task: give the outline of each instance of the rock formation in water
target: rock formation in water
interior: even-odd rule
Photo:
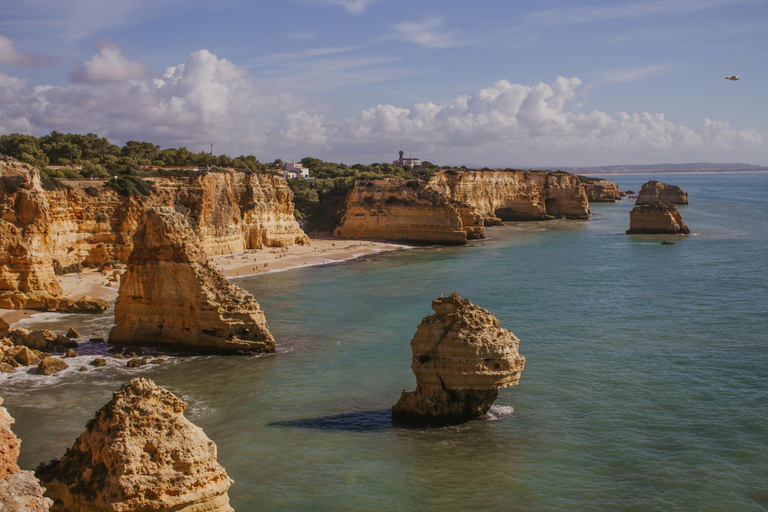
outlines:
[[[682,217],[674,204],[670,203],[653,203],[634,207],[630,213],[630,229],[625,232],[628,234],[689,234],[690,230],[684,223]]]
[[[470,239],[484,238],[483,226],[499,224],[502,220],[545,220],[562,217],[573,219],[587,219],[589,214],[587,197],[576,176],[565,173],[554,173],[531,171],[452,171],[435,172],[428,183],[396,179],[358,180],[346,198],[346,212],[333,235],[343,238],[375,238],[389,240],[445,244],[461,244]]]
[[[53,271],[80,264],[96,268],[115,259],[126,262],[132,248],[132,237],[144,212],[152,206],[172,206],[187,215],[200,240],[203,250],[209,255],[239,252],[249,248],[278,247],[309,242],[293,215],[292,193],[284,178],[267,174],[236,172],[216,172],[200,173],[188,178],[151,178],[156,190],[151,195],[123,197],[99,180],[67,180],[65,185],[43,187],[38,172],[25,163],[0,161],[0,308],[59,309],[61,289]]]
[[[643,184],[636,200],[635,205],[640,205],[664,202],[684,205],[688,205],[688,195],[680,187],[653,180]]]
[[[210,264],[185,216],[168,207],[150,208],[133,237],[133,250],[129,256],[127,271],[123,274],[115,309],[115,326],[110,333],[109,342],[118,345],[148,345],[172,347],[201,352],[241,353],[275,352],[275,342],[268,328],[263,312],[252,295],[229,281]]]
[[[396,424],[434,426],[454,424],[485,417],[497,396],[499,389],[517,384],[526,359],[518,353],[519,341],[512,332],[499,326],[498,321],[491,313],[454,294],[448,297],[440,297],[432,302],[433,315],[424,318],[411,342],[413,357],[411,367],[416,377],[417,384],[415,392],[403,392],[398,402],[392,408],[392,419]]]
[[[17,464],[20,450],[20,441],[11,430],[11,426],[15,421],[2,406],[4,400],[0,397],[0,511],[15,512],[41,512],[49,510],[52,503],[50,499],[44,497],[45,488],[42,487],[32,471],[21,471]]]
[[[611,181],[603,179],[583,176],[578,176],[582,187],[585,191],[589,202],[614,202],[621,199],[622,194],[618,189],[618,185]]]
[[[182,413],[188,405],[150,380],[135,378],[115,392],[111,401],[96,413],[74,445],[61,458],[39,466],[36,473],[48,490],[45,494],[54,500],[53,511],[183,512],[232,512],[227,493],[232,481],[217,460],[217,447],[201,429],[187,420]]]
[[[465,244],[468,239],[484,238],[481,218],[473,214],[469,205],[454,200],[430,184],[415,180],[411,181],[400,179],[370,179],[357,181],[346,198],[346,212],[340,225],[334,232],[334,236],[342,238],[368,238],[417,243],[456,245]]]

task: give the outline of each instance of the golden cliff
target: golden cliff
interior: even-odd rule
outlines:
[[[690,230],[684,223],[681,215],[675,205],[671,203],[657,203],[635,206],[630,213],[630,228],[625,232],[628,234],[689,234]]]
[[[392,418],[395,423],[439,426],[484,418],[502,388],[517,385],[526,360],[519,352],[519,339],[510,331],[499,326],[498,320],[489,312],[454,294],[448,297],[440,297],[432,302],[434,314],[423,319],[411,342],[413,357],[411,366],[417,381],[415,392],[403,392],[398,402],[392,408]]]
[[[200,247],[199,239],[191,228],[185,216],[168,207],[149,208],[133,239],[133,247],[115,306],[115,326],[110,332],[109,343],[120,345],[149,345],[205,352],[248,354],[262,352],[275,352],[275,342],[268,328],[263,312],[252,295],[229,281],[212,266]]]
[[[201,428],[188,421],[183,414],[187,404],[149,379],[134,378],[113,394],[112,400],[96,413],[74,445],[59,459],[40,465],[36,472],[47,488],[46,496],[53,498],[53,511],[190,512],[232,512],[227,491],[233,482],[217,460],[217,447],[205,434]]]
[[[546,220],[555,218],[588,219],[589,210],[587,197],[575,175],[557,172],[519,171],[442,171],[432,176],[428,182],[388,179],[358,180],[346,199],[346,211],[334,235],[341,238],[369,238],[422,243],[451,244],[464,244],[466,240],[484,238],[483,225],[494,225],[506,220]]]
[[[621,199],[621,196],[616,183],[608,180],[583,176],[579,176],[581,184],[585,191],[589,202],[614,202]]]
[[[0,161],[0,307],[15,308],[53,309],[51,299],[59,297],[61,290],[54,274],[54,264],[63,267],[79,263],[88,266],[98,266],[115,259],[126,262],[132,248],[131,239],[144,212],[152,206],[171,206],[188,216],[206,254],[211,255],[238,252],[248,248],[279,247],[309,242],[293,216],[292,194],[284,178],[267,174],[248,174],[240,172],[209,172],[186,178],[154,178],[146,181],[153,184],[155,191],[149,196],[122,197],[102,181],[80,180],[61,180],[68,186],[49,190],[43,188],[37,171],[26,164]]]
[[[635,205],[643,205],[661,202],[679,204],[684,205],[688,205],[688,194],[681,189],[680,187],[653,180],[643,184],[637,198]]]

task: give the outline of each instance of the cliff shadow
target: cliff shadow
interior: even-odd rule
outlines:
[[[333,430],[362,432],[383,430],[384,429],[393,428],[390,408],[385,410],[361,411],[325,416],[322,417],[280,421],[269,423],[268,426],[274,426],[291,427],[318,430]]]

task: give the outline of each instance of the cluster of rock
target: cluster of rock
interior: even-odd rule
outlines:
[[[51,375],[69,367],[63,359],[52,355],[54,352],[61,353],[64,358],[78,356],[74,349],[78,347],[78,342],[73,338],[79,338],[80,334],[72,329],[65,335],[58,334],[46,329],[32,331],[22,328],[12,328],[0,318],[0,372],[7,373],[13,373],[18,369],[32,366],[36,367],[35,374],[40,375]]]
[[[484,237],[483,227],[511,220],[546,220],[556,218],[587,219],[589,215],[588,199],[576,175],[559,172],[517,171],[450,171],[436,172],[427,182],[415,180],[391,179],[358,180],[345,200],[345,213],[339,226],[334,232],[334,236],[342,238],[369,238],[434,244],[462,244],[469,240]]]
[[[657,181],[649,181],[643,185],[636,201],[636,205],[630,213],[630,227],[625,233],[630,234],[689,234],[690,230],[684,223],[682,217],[675,204],[688,204],[688,194],[678,187]]]
[[[68,186],[50,190],[44,189],[38,171],[28,165],[10,161],[0,161],[0,308],[56,309],[75,312],[78,308],[72,300],[61,297],[61,288],[55,276],[54,268],[63,269],[78,265],[98,267],[115,260],[126,262],[132,248],[132,237],[145,211],[151,206],[171,206],[184,213],[190,220],[199,238],[202,249],[207,255],[240,252],[247,248],[278,247],[309,242],[293,215],[292,193],[283,177],[235,172],[201,173],[189,179],[152,178],[156,192],[149,196],[123,197],[99,181],[67,181]]]
[[[201,429],[187,420],[183,414],[187,404],[150,380],[137,378],[130,381],[115,392],[111,401],[98,411],[83,433],[61,458],[39,466],[35,474],[47,488],[46,495],[54,500],[52,511],[94,510],[134,512],[151,510],[157,512],[232,512],[227,491],[233,482],[217,460],[217,447]]]
[[[619,191],[618,186],[615,182],[608,180],[583,176],[579,176],[582,188],[584,189],[589,202],[614,202],[621,199],[622,195],[626,195]]]
[[[32,471],[22,471],[17,464],[21,442],[11,430],[11,425],[15,422],[2,405],[4,400],[0,397],[0,510],[11,512],[41,512],[48,511],[53,503],[51,499],[44,497],[45,488],[41,486]]]
[[[434,314],[423,319],[411,342],[413,355],[411,367],[416,377],[417,384],[414,392],[403,392],[399,400],[392,408],[392,421],[397,424],[428,426],[450,425],[485,417],[498,395],[498,389],[518,384],[526,359],[518,353],[519,339],[510,331],[499,326],[498,320],[489,312],[454,294],[451,296],[435,299],[432,303]]]
[[[109,342],[116,345],[148,345],[205,352],[248,354],[262,352],[275,352],[275,342],[269,330],[262,310],[252,295],[229,281],[211,265],[202,249],[198,238],[185,216],[168,207],[158,207],[147,211],[133,238],[133,247],[121,285],[115,307],[115,326],[110,333]]]

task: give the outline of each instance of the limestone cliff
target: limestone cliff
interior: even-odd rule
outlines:
[[[20,441],[11,430],[11,426],[15,421],[2,406],[4,400],[0,397],[0,511],[15,512],[41,512],[49,510],[52,503],[50,499],[43,497],[44,489],[31,471],[21,471],[17,464],[20,450]]]
[[[589,202],[614,202],[621,199],[621,194],[616,183],[608,180],[583,176],[578,176],[582,187],[585,191]]]
[[[430,183],[397,179],[372,179],[357,181],[346,198],[346,212],[334,236],[342,238],[368,238],[419,243],[454,245],[466,243],[467,238],[483,238],[482,222],[469,205],[452,199]]]
[[[61,180],[68,186],[44,190],[36,170],[25,164],[0,161],[0,307],[51,309],[51,300],[62,293],[53,272],[53,262],[62,267],[78,263],[88,266],[99,266],[114,258],[126,262],[132,248],[132,237],[144,212],[152,206],[172,206],[187,215],[201,242],[203,249],[208,255],[238,252],[248,248],[279,247],[308,242],[308,238],[301,230],[293,215],[292,193],[281,176],[226,172],[201,173],[188,178],[152,178],[155,192],[149,196],[122,197],[100,180]]]
[[[188,405],[150,380],[137,378],[132,380],[115,392],[111,401],[98,411],[85,430],[63,457],[37,469],[37,475],[48,489],[46,495],[54,500],[53,511],[169,512],[232,512],[227,493],[232,481],[217,460],[217,448],[201,429],[187,420],[182,413]]]
[[[635,206],[630,213],[630,229],[625,232],[628,234],[689,234],[690,230],[684,223],[682,217],[674,204],[670,203],[658,203]]]
[[[662,202],[686,205],[688,204],[688,195],[680,187],[653,180],[646,183],[642,186],[634,205],[642,205]]]
[[[519,341],[511,331],[500,327],[497,319],[489,312],[454,294],[448,297],[440,297],[432,302],[434,314],[423,319],[411,342],[413,357],[411,367],[416,377],[417,384],[415,392],[403,392],[398,402],[392,407],[392,418],[395,423],[421,425],[443,425],[460,423],[468,420],[484,418],[497,396],[499,388],[517,385],[526,360],[518,353]]]
[[[150,345],[172,347],[202,352],[241,353],[274,352],[275,342],[267,326],[263,312],[252,295],[230,282],[211,265],[200,247],[199,240],[184,216],[169,207],[149,208],[133,239],[133,249],[128,260],[127,270],[123,276],[115,308],[115,326],[110,333],[109,342],[120,345]]]

